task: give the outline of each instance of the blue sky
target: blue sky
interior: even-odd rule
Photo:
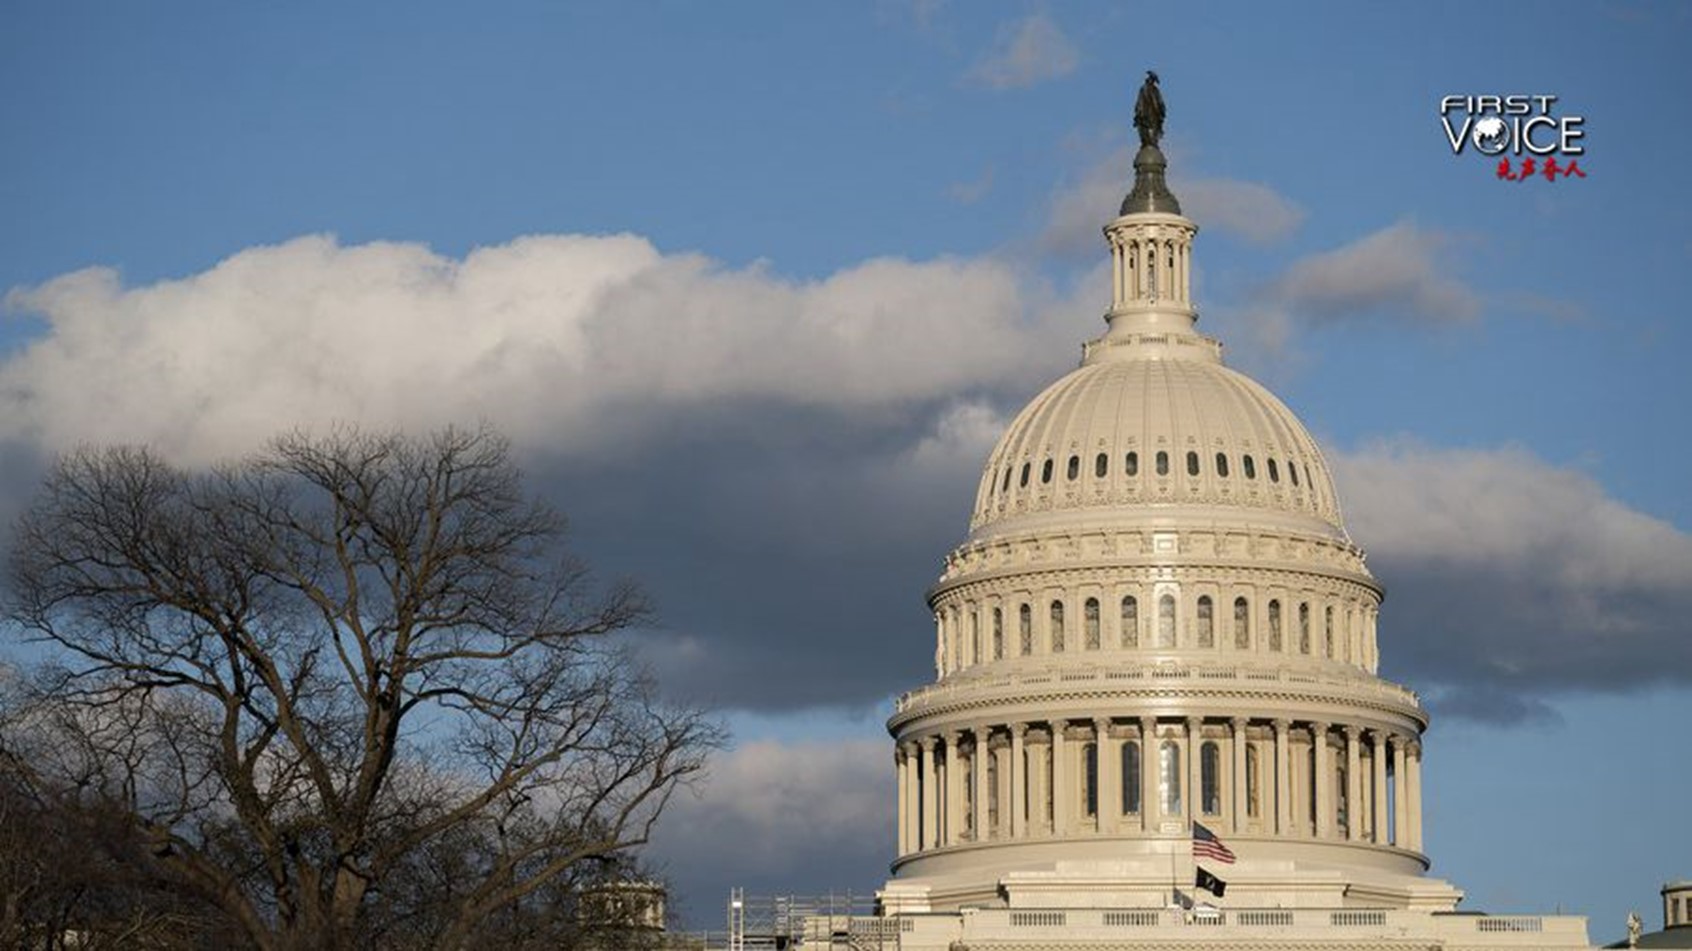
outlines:
[[[340,419],[409,426],[487,417],[511,431],[540,487],[569,511],[588,557],[648,581],[665,615],[643,645],[671,692],[725,708],[742,743],[661,848],[691,916],[707,924],[730,884],[794,891],[875,887],[889,852],[892,797],[880,724],[887,697],[928,677],[924,591],[944,550],[962,536],[977,469],[1004,419],[1072,360],[1103,309],[1101,226],[1128,185],[1129,105],[1144,68],[1163,76],[1175,189],[1198,224],[1200,323],[1299,412],[1333,457],[1353,530],[1389,591],[1382,628],[1387,671],[1429,695],[1428,844],[1437,868],[1487,909],[1591,913],[1594,938],[1613,938],[1628,907],[1652,911],[1660,882],[1692,874],[1692,828],[1682,807],[1692,765],[1655,739],[1692,722],[1692,449],[1686,438],[1692,221],[1684,112],[1692,15],[1684,6],[1619,4],[1317,6],[885,2],[854,4],[4,3],[0,20],[0,290],[10,289],[0,340],[0,470],[15,506],[44,454],[84,440],[150,440],[194,464],[240,452],[275,429]],[[1499,182],[1484,158],[1449,154],[1436,110],[1446,93],[1551,93],[1561,114],[1585,117],[1587,179]]]

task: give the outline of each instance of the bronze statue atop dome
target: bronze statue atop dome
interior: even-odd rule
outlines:
[[[1138,93],[1134,110],[1134,125],[1138,132],[1142,146],[1157,147],[1162,136],[1166,110],[1159,86],[1159,78],[1155,71],[1148,70],[1144,81]]]

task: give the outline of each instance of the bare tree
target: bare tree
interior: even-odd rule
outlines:
[[[120,805],[165,870],[217,907],[259,948],[328,948],[388,944],[464,948],[611,864],[627,864],[677,785],[699,771],[718,730],[695,712],[664,708],[610,637],[645,620],[648,604],[631,584],[597,585],[580,563],[563,554],[561,517],[525,495],[505,441],[491,432],[449,429],[423,439],[342,431],[326,437],[290,434],[244,462],[204,474],[179,471],[145,448],[86,449],[61,457],[19,526],[11,566],[13,620],[56,648],[62,670],[41,680],[62,737],[30,767],[65,788],[91,790]]]

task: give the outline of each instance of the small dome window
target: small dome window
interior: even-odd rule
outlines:
[[[1025,462],[1022,468],[1020,478],[1020,487],[1026,488],[1029,484],[1031,469],[1031,463]]]
[[[1244,476],[1249,480],[1254,480],[1256,477],[1255,464],[1252,456],[1248,454],[1243,456],[1242,461],[1242,465]]]
[[[1078,455],[1073,455],[1068,459],[1066,475],[1068,481],[1074,481],[1079,477],[1080,471],[1080,460]]]
[[[1100,453],[1096,456],[1094,469],[1096,478],[1103,478],[1107,475],[1108,467],[1108,456],[1104,453]]]
[[[1269,478],[1272,483],[1279,483],[1280,479],[1279,472],[1276,460],[1271,458],[1267,460]]]
[[[1229,476],[1229,467],[1227,457],[1224,453],[1218,452],[1215,457],[1216,466],[1217,472],[1219,477],[1226,478]]]
[[[1004,476],[1001,488],[1001,492],[1008,491],[1013,473],[1013,467],[1007,467],[1004,473]]]
[[[1251,644],[1249,603],[1246,598],[1242,596],[1235,599],[1233,607],[1234,611],[1234,634],[1235,648],[1241,650],[1248,650]]]
[[[1195,476],[1199,475],[1200,469],[1199,454],[1193,450],[1186,453],[1186,468],[1188,476]]]
[[[1158,601],[1157,636],[1157,648],[1174,648],[1176,644],[1176,634],[1177,630],[1175,601],[1172,595],[1165,594]]]
[[[1020,604],[1019,615],[1019,652],[1023,657],[1032,654],[1032,613],[1030,604]]]
[[[1053,653],[1059,653],[1063,652],[1065,645],[1064,612],[1063,602],[1054,600],[1050,606],[1049,630],[1050,638],[1050,648]]]
[[[1197,604],[1197,631],[1198,647],[1203,648],[1214,648],[1214,611],[1212,599],[1207,595],[1199,598]]]
[[[992,612],[992,656],[994,660],[1002,660],[1004,655],[1003,618],[1003,608],[995,607]]]
[[[1051,482],[1053,474],[1054,464],[1052,459],[1048,458],[1043,464],[1041,476],[1041,481],[1043,485]]]
[[[1169,459],[1167,451],[1158,451],[1155,458],[1155,466],[1157,475],[1166,477],[1169,473]]]
[[[1131,595],[1123,598],[1121,603],[1120,620],[1120,639],[1122,647],[1130,649],[1137,648],[1139,639],[1139,623],[1137,599]]]
[[[1289,460],[1287,468],[1292,484],[1296,487],[1300,485],[1297,464]]]
[[[1098,600],[1094,598],[1088,598],[1084,606],[1084,648],[1088,650],[1097,650],[1101,648],[1100,621],[1100,606]]]
[[[1268,605],[1269,647],[1270,651],[1279,652],[1283,651],[1282,618],[1281,603],[1277,600],[1271,600]]]
[[[1299,632],[1299,653],[1307,655],[1311,653],[1310,622],[1310,611],[1308,602],[1300,602],[1298,614]]]
[[[1316,485],[1315,481],[1311,478],[1310,471],[1306,463],[1304,467],[1305,483],[1315,495]]]
[[[1131,477],[1137,475],[1138,469],[1138,461],[1137,452],[1131,451],[1127,453],[1125,460],[1125,474]]]

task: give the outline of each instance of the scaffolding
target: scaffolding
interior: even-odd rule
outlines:
[[[841,947],[856,951],[896,951],[900,942],[897,921],[878,917],[874,897],[851,893],[831,893],[825,896],[787,896],[747,895],[743,887],[730,890],[727,911],[727,951],[790,951],[804,945],[815,947]]]

